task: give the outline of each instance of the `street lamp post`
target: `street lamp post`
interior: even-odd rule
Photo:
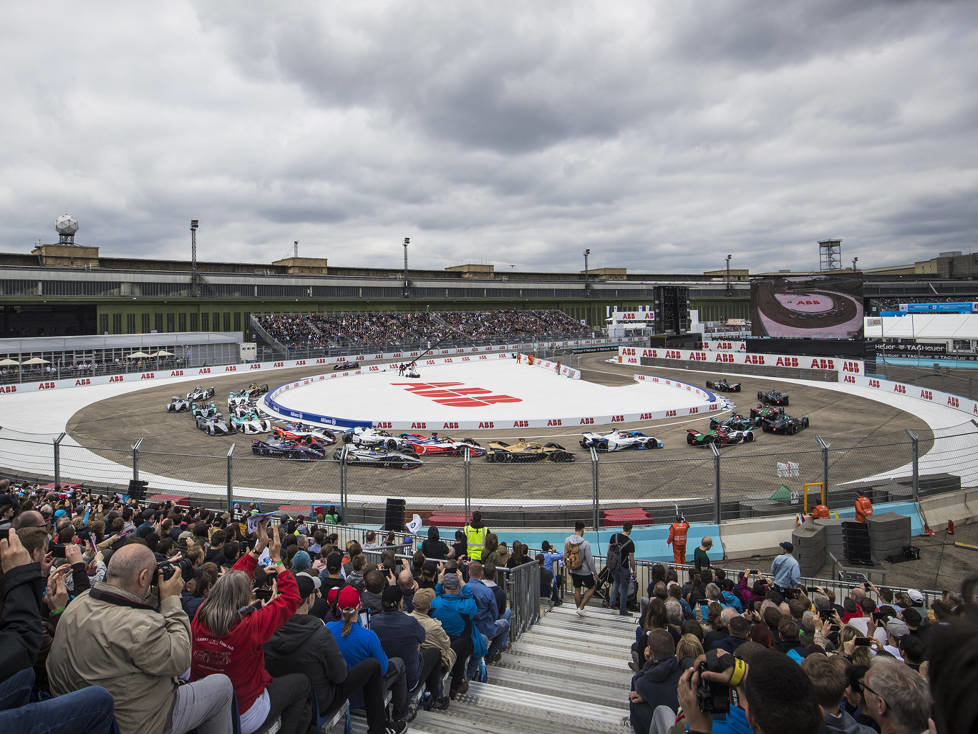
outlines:
[[[199,220],[193,218],[190,223],[190,228],[192,239],[192,271],[191,294],[194,298],[198,296],[197,248],[196,239],[196,234],[199,224]]]
[[[409,297],[408,262],[408,247],[410,243],[410,237],[405,237],[403,242],[404,252],[404,264],[403,287],[403,297]]]
[[[585,295],[588,295],[589,287],[589,276],[588,259],[591,251],[588,247],[583,253],[584,257],[584,271],[585,291]]]
[[[732,291],[730,277],[730,262],[732,258],[731,254],[726,255],[726,291],[728,296],[732,294]]]

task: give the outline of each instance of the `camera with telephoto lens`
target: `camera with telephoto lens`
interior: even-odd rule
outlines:
[[[700,663],[697,669],[700,674],[700,680],[696,694],[698,707],[703,713],[712,714],[723,714],[729,712],[730,686],[705,679],[702,674],[706,671],[717,673],[723,673],[733,665],[733,656],[729,655],[719,657],[716,650],[711,650],[706,655],[706,660]]]
[[[182,559],[174,562],[166,561],[157,562],[153,585],[159,585],[160,580],[169,580],[178,569],[184,582],[191,580],[194,575],[194,571],[193,562],[189,559]]]

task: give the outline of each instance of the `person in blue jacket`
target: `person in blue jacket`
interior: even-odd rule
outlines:
[[[466,662],[470,655],[480,656],[485,654],[486,649],[480,633],[475,629],[473,621],[478,611],[471,589],[463,584],[461,572],[457,570],[449,572],[442,566],[439,575],[439,580],[435,587],[436,596],[431,605],[431,616],[441,622],[445,632],[449,635],[451,647],[456,652],[456,661],[453,667],[450,694],[453,698],[468,691],[468,683],[465,676]],[[474,641],[474,637],[478,637],[480,652],[476,655]]]

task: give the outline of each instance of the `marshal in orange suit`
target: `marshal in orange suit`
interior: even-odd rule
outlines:
[[[675,522],[671,525],[667,543],[673,545],[674,563],[685,563],[685,552],[687,537],[690,525],[681,514],[677,514]]]

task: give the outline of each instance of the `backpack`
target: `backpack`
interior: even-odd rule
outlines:
[[[621,566],[621,547],[619,541],[619,535],[616,533],[612,538],[608,545],[606,566],[613,571],[617,569]]]
[[[580,543],[574,545],[568,541],[565,545],[564,562],[566,567],[572,572],[579,570],[583,567],[583,556],[580,549]]]

